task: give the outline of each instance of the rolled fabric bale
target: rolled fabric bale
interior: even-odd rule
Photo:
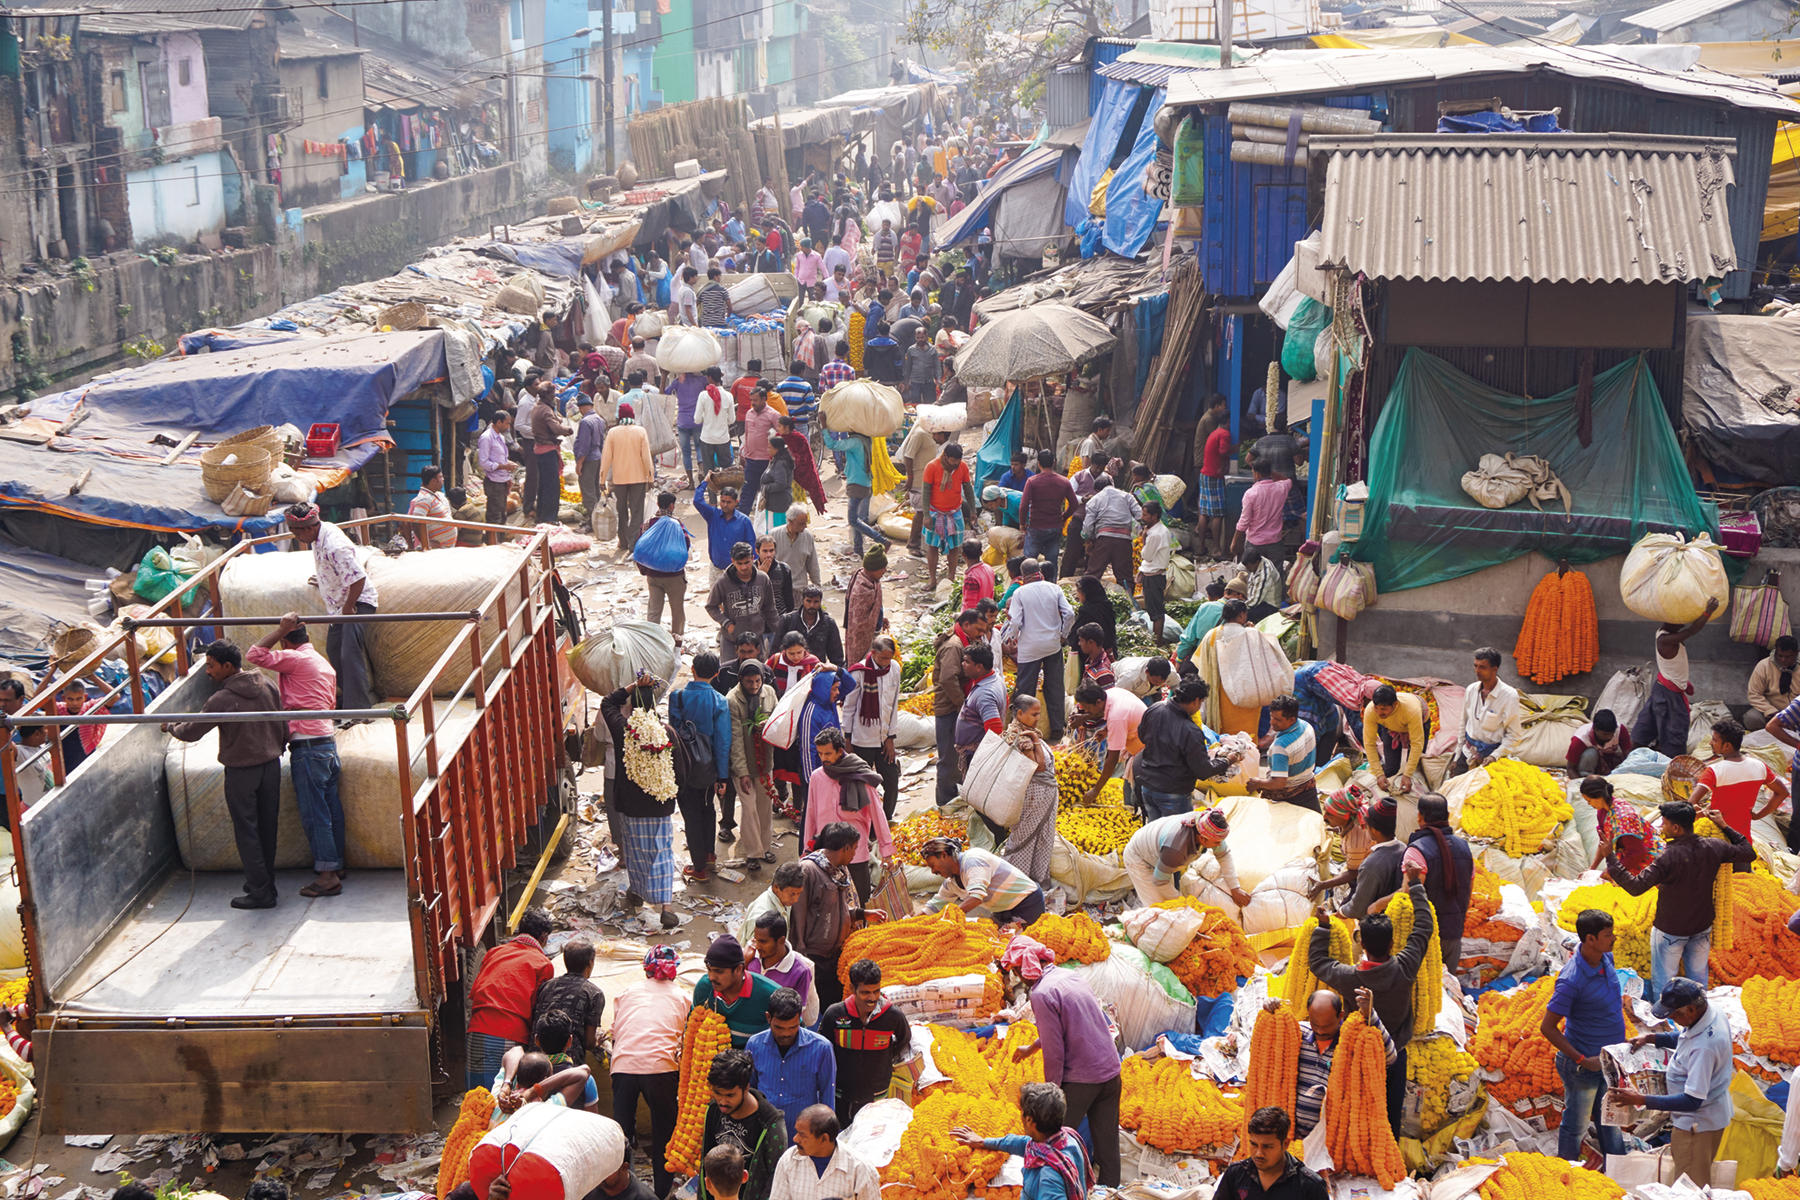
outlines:
[[[346,821],[346,860],[350,867],[373,869],[405,867],[404,836],[400,820],[408,807],[400,789],[396,736],[391,721],[378,721],[341,730],[337,738],[341,766],[340,795]],[[474,723],[478,711],[473,701],[465,698],[447,713],[438,709],[439,763],[445,763],[449,750]],[[425,727],[422,713],[415,713],[408,724],[408,745],[411,756],[410,781],[415,791],[424,780],[426,767]]]
[[[178,849],[184,866],[195,871],[239,871],[243,870],[224,793],[225,768],[218,762],[218,731],[214,728],[192,744],[172,738],[165,756],[165,769]],[[313,860],[299,815],[296,795],[286,756],[282,759],[277,841],[276,869],[309,869]],[[390,734],[389,757],[395,753]]]

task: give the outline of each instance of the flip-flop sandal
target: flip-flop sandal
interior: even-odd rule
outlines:
[[[311,898],[316,898],[336,896],[342,893],[342,887],[341,883],[327,889],[320,889],[316,883],[301,888],[299,893],[302,897]]]

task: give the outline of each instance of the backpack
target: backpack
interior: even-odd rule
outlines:
[[[673,766],[678,786],[685,788],[709,788],[719,782],[713,740],[710,732],[703,730],[692,720],[685,717],[670,723],[673,733]]]

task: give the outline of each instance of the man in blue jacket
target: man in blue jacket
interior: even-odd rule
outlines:
[[[695,493],[694,506],[706,522],[708,533],[708,553],[712,568],[710,582],[716,583],[732,562],[731,551],[736,542],[744,542],[754,547],[758,539],[751,518],[738,510],[739,494],[737,489],[727,486],[716,490],[717,506],[707,500],[708,490],[715,487],[715,475],[708,475]]]
[[[731,718],[727,700],[711,685],[720,668],[719,656],[705,651],[692,659],[692,679],[680,690],[669,694],[667,715],[677,742],[677,801],[683,815],[691,865],[683,870],[684,879],[694,883],[709,880],[717,829],[716,796],[723,794],[730,779]]]

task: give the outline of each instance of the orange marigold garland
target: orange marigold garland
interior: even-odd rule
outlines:
[[[882,967],[884,985],[911,985],[935,979],[987,971],[1003,951],[1009,938],[988,920],[969,921],[958,907],[950,906],[940,911],[866,927],[849,935],[841,952],[838,973],[847,990],[849,967],[861,958],[871,959]]]
[[[1120,1126],[1135,1131],[1139,1141],[1171,1154],[1231,1147],[1236,1141],[1245,1121],[1245,1111],[1238,1100],[1226,1097],[1210,1079],[1194,1079],[1189,1062],[1165,1057],[1153,1061],[1136,1054],[1126,1057],[1122,1064]]]
[[[1489,1094],[1509,1106],[1562,1094],[1561,1080],[1554,1067],[1555,1050],[1539,1031],[1556,979],[1547,975],[1529,986],[1506,992],[1486,992],[1479,1000],[1477,1026],[1466,1048],[1484,1068],[1498,1072],[1504,1077],[1487,1084]],[[1636,1033],[1628,997],[1621,1004],[1628,1034]]]
[[[1760,870],[1729,875],[1730,904],[1728,912],[1731,934],[1728,940],[1717,937],[1718,916],[1726,913],[1716,914],[1714,947],[1710,961],[1711,984],[1741,986],[1756,975],[1769,979],[1800,978],[1800,941],[1787,931],[1786,921],[1800,904],[1800,898],[1785,890],[1774,877]],[[1715,897],[1715,908],[1722,908]]]
[[[1540,684],[1550,684],[1567,676],[1590,671],[1598,660],[1598,624],[1591,586],[1586,576],[1577,570],[1547,574],[1533,590],[1514,652],[1516,671]]]
[[[1328,1151],[1337,1169],[1347,1174],[1373,1176],[1386,1191],[1409,1174],[1386,1116],[1386,1049],[1380,1033],[1369,1027],[1358,1012],[1343,1022],[1339,1046],[1333,1057],[1325,1107]]]
[[[671,1173],[691,1176],[698,1171],[706,1107],[711,1097],[708,1076],[714,1057],[731,1046],[730,1030],[723,1016],[709,1007],[698,1007],[690,1012],[683,1039],[678,1086],[678,1106],[677,1125],[666,1149],[665,1166]]]
[[[1200,929],[1186,948],[1166,965],[1196,997],[1215,997],[1236,989],[1239,978],[1253,974],[1258,957],[1239,926],[1221,910],[1189,896],[1182,896],[1155,905],[1167,909],[1187,907],[1200,913],[1203,919]]]
[[[1025,930],[1026,936],[1038,941],[1055,954],[1058,966],[1071,961],[1089,964],[1105,961],[1110,955],[1110,941],[1099,924],[1084,912],[1078,911],[1068,916],[1046,913]]]
[[[461,1183],[468,1178],[469,1163],[474,1147],[486,1133],[496,1104],[494,1096],[484,1087],[477,1087],[464,1094],[457,1118],[444,1143],[436,1186],[438,1199],[443,1200]],[[7,1103],[5,1111],[10,1111],[11,1105]]]
[[[1274,1011],[1261,1010],[1257,1014],[1252,1030],[1249,1076],[1238,1099],[1246,1116],[1263,1107],[1283,1108],[1290,1120],[1290,1128],[1294,1127],[1300,1030],[1292,1008],[1284,1003]]]

